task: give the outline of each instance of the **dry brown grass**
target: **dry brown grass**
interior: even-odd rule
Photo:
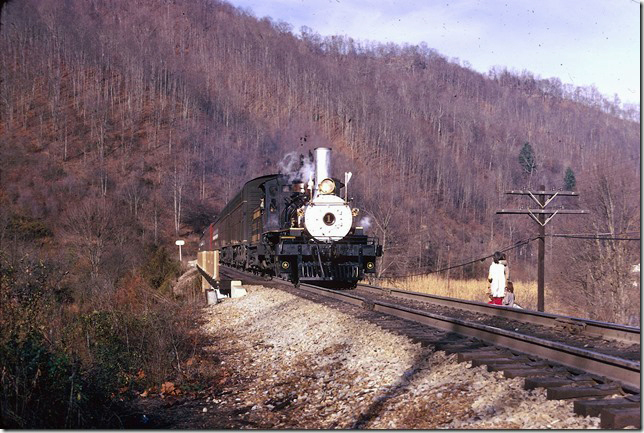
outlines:
[[[434,275],[426,275],[424,276],[417,276],[395,279],[381,279],[376,283],[384,287],[399,288],[412,291],[460,299],[484,302],[488,302],[487,290],[488,284],[485,279],[475,280],[476,279],[460,280],[442,278]],[[521,281],[513,280],[516,302],[524,308],[532,309],[536,310],[537,304],[537,281]],[[546,289],[546,299],[548,299],[547,288]]]

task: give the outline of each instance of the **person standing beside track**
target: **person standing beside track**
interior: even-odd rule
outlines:
[[[510,280],[509,273],[509,269],[507,261],[507,258],[505,253],[500,253],[501,255],[499,261],[500,264],[504,265],[504,272],[506,284],[506,288],[507,290],[507,285]]]
[[[505,295],[506,277],[506,266],[502,263],[503,255],[498,251],[493,254],[493,262],[490,266],[488,274],[488,280],[490,284],[490,290],[491,300],[487,303],[495,305],[502,305],[502,302]]]
[[[502,300],[502,305],[510,307],[514,307],[515,305],[515,300],[513,284],[511,281],[507,281],[506,285],[506,289],[503,301]]]

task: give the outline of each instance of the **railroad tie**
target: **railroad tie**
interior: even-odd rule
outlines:
[[[576,400],[574,403],[574,412],[581,416],[591,416],[595,417],[600,416],[601,412],[606,409],[615,409],[638,408],[639,411],[640,401],[633,401],[626,398],[606,398],[608,399]]]
[[[504,377],[508,378],[525,377],[523,378],[532,377],[536,377],[564,375],[568,371],[564,368],[557,367],[553,368],[545,367],[547,368],[526,367],[528,368],[522,367],[524,368],[508,368],[503,370],[504,374]]]
[[[371,301],[364,299],[366,300],[362,300],[362,308],[363,308],[369,311],[374,311],[375,305],[375,303]]]
[[[467,351],[459,352],[457,356],[458,362],[465,362],[480,358],[506,358],[509,354],[508,352],[492,349],[486,348],[485,350],[477,351]]]
[[[530,368],[524,361],[518,360],[507,360],[510,362],[504,362],[502,359],[501,362],[493,362],[487,364],[487,371],[492,372],[496,371],[517,370],[521,370]]]
[[[602,384],[604,385],[586,386],[566,386],[547,388],[547,400],[556,400],[577,398],[605,396],[616,394],[621,394],[622,390],[620,386],[616,384]]]
[[[435,346],[435,344],[439,341],[435,337],[431,337],[422,335],[410,335],[409,338],[415,343],[419,343],[424,347],[431,346]]]
[[[600,425],[601,429],[619,429],[631,426],[638,428],[641,428],[640,407],[635,408],[613,409],[605,409],[601,411],[600,418],[601,418]]]
[[[415,343],[420,343],[424,347],[431,346],[435,348],[440,345],[445,343],[443,336],[439,336],[430,334],[426,331],[421,332],[403,333]]]
[[[590,378],[585,381],[576,381],[568,377],[561,377],[526,377],[524,384],[524,389],[529,390],[540,388],[551,388],[572,385],[576,383],[580,385],[592,385],[596,383]]]
[[[436,345],[436,349],[442,351],[443,351],[447,354],[452,354],[456,353],[457,354],[470,351],[479,347],[476,343],[466,342],[442,342],[437,344]]]
[[[590,374],[584,373],[580,374],[571,374],[570,378],[573,382],[578,384],[583,385],[588,382],[591,381],[593,385],[600,383],[605,383],[605,381]]]
[[[525,362],[530,360],[528,358],[523,356],[523,357],[510,358],[508,357],[499,358],[495,357],[485,357],[475,358],[471,360],[473,366],[480,366],[484,365],[493,366],[503,366],[524,364]]]
[[[530,361],[525,364],[529,367],[536,368],[547,368],[553,366],[549,362],[542,360],[537,360],[535,361]]]
[[[559,328],[572,334],[580,334],[584,332],[587,326],[585,322],[578,320],[562,318],[556,318],[555,321],[555,327]]]

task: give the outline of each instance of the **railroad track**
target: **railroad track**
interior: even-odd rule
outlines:
[[[318,293],[378,312],[434,327],[440,329],[480,340],[493,345],[547,359],[568,367],[593,374],[619,383],[626,389],[635,393],[639,393],[640,381],[640,363],[558,342],[551,341],[517,332],[486,325],[399,305],[394,303],[371,299],[348,292],[336,291],[302,283],[301,289]]]
[[[494,317],[498,320],[525,322],[539,326],[555,328],[562,324],[598,337],[639,343],[639,328],[629,327],[524,310],[518,310],[484,304],[367,285],[360,285],[356,291],[338,291],[302,283],[298,290],[334,299],[376,312],[440,329],[465,337],[460,342],[440,346],[439,342],[418,340],[427,344],[435,344],[438,349],[457,354],[460,362],[470,362],[474,365],[486,365],[489,371],[502,371],[507,378],[524,377],[526,389],[538,387],[547,388],[548,399],[581,399],[575,401],[575,412],[581,415],[601,416],[603,428],[618,428],[630,425],[640,426],[640,361],[625,358],[512,330],[434,312],[430,312],[423,308],[413,308],[398,301],[402,299],[437,305],[451,309],[465,310],[469,313]],[[225,272],[235,278],[257,278],[236,270],[226,268]],[[600,397],[622,393],[624,398],[604,399]],[[269,283],[279,286],[280,282]]]
[[[564,316],[529,310],[500,306],[494,306],[480,302],[463,300],[397,289],[386,288],[378,286],[359,283],[358,288],[380,295],[386,294],[397,298],[429,303],[446,307],[459,309],[474,313],[479,313],[516,321],[554,328],[567,328],[571,333],[591,335],[609,340],[617,340],[627,343],[640,344],[640,328],[586,319]]]

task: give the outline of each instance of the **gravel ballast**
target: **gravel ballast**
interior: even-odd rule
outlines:
[[[218,413],[235,414],[241,422],[225,425],[252,428],[342,429],[355,428],[386,429],[500,429],[545,428],[566,429],[599,428],[598,417],[581,417],[574,415],[572,401],[547,401],[544,389],[523,390],[523,379],[505,379],[502,372],[489,372],[483,367],[471,367],[471,363],[457,363],[455,354],[449,355],[382,328],[372,321],[351,314],[351,307],[342,311],[275,289],[258,286],[246,286],[249,295],[204,308],[204,331],[214,340],[210,352],[219,359],[223,378],[221,395],[211,397],[193,410],[203,413],[202,427],[218,428],[224,425],[217,418]]]

